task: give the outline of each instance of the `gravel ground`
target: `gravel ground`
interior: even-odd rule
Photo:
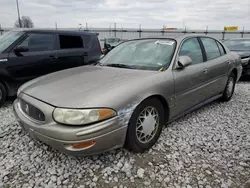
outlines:
[[[118,188],[141,187],[170,187],[180,188],[184,187],[189,188],[199,187],[210,188],[219,187],[223,188],[232,187],[243,187],[250,179],[250,83],[242,82],[236,86],[236,94],[230,102],[226,103],[215,102],[196,111],[172,123],[165,128],[158,143],[149,151],[143,154],[134,154],[122,149],[117,150],[100,155],[88,157],[76,158],[60,153],[45,145],[28,137],[20,128],[15,121],[11,104],[8,104],[4,107],[0,109],[0,131],[7,131],[7,135],[2,135],[0,139],[0,187],[81,187],[114,187]]]

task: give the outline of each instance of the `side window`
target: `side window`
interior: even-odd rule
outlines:
[[[216,42],[219,48],[221,55],[225,55],[226,53],[224,47],[218,42]]]
[[[60,49],[66,49],[79,48],[83,48],[84,46],[83,41],[81,36],[64,35],[59,35],[60,45]]]
[[[27,38],[17,46],[27,47],[29,50],[29,52],[43,51],[47,51],[54,50],[55,42],[55,36],[52,34],[40,34],[33,33],[29,34]]]
[[[183,43],[181,48],[180,51],[179,55],[182,56],[189,56],[192,60],[192,64],[196,64],[204,62],[203,61],[203,57],[201,48],[199,42],[197,38],[190,38],[192,39],[188,39]]]
[[[91,37],[92,36],[84,35],[83,34],[82,39],[84,42],[84,46],[85,48],[89,48],[90,47]]]
[[[203,44],[206,52],[207,58],[207,60],[211,60],[217,58],[221,56],[220,53],[220,52],[215,40],[210,38],[201,38]]]

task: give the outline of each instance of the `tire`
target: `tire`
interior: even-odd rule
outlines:
[[[234,73],[231,73],[229,77],[228,78],[228,79],[225,89],[221,98],[219,99],[222,101],[226,102],[230,101],[234,93],[236,82],[236,75],[235,77]]]
[[[0,107],[3,105],[6,99],[6,95],[7,95],[5,87],[0,83]]]
[[[147,150],[151,148],[157,141],[162,131],[163,126],[165,123],[164,113],[164,109],[160,101],[154,98],[143,101],[143,102],[136,108],[131,117],[129,123],[124,147],[129,150],[138,153],[142,153]],[[145,123],[143,127],[139,125],[146,120],[145,119],[139,117],[144,114],[147,118],[148,124],[146,125],[150,125],[156,122],[158,122],[158,127],[155,123],[155,130],[153,126],[146,126]],[[148,111],[149,111],[152,110],[151,113],[152,114],[158,115],[158,121],[155,115],[155,117],[149,115]],[[146,132],[149,136],[145,137],[145,133],[138,133],[140,132]],[[143,141],[143,135],[143,134],[145,138]],[[148,138],[147,142],[145,139]]]

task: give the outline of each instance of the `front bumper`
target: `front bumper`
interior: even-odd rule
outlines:
[[[39,106],[41,110],[42,109],[46,116],[46,120],[44,124],[38,124],[29,119],[25,115],[19,107],[18,102],[18,98],[14,103],[13,107],[16,118],[21,127],[32,137],[47,144],[56,149],[62,152],[70,155],[79,156],[89,155],[101,153],[112,149],[119,148],[123,146],[125,141],[127,126],[123,124],[120,117],[115,117],[108,120],[91,125],[85,126],[76,126],[62,125],[55,122],[52,117],[53,107],[40,101],[28,96],[29,95],[22,94],[22,99],[37,107]],[[72,143],[73,144],[92,141],[96,142],[92,146],[84,148],[76,148],[72,147]]]
[[[250,76],[250,63],[245,65],[244,64],[243,69],[242,76]]]
[[[243,66],[247,65],[248,63],[249,65],[250,59],[250,58],[243,58],[245,59],[241,59],[242,65]]]

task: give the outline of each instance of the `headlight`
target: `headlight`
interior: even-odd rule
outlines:
[[[59,123],[71,125],[82,125],[100,121],[103,120],[116,116],[116,112],[114,110],[110,109],[81,109],[83,110],[77,109],[68,109],[56,108],[53,113],[54,120]]]

